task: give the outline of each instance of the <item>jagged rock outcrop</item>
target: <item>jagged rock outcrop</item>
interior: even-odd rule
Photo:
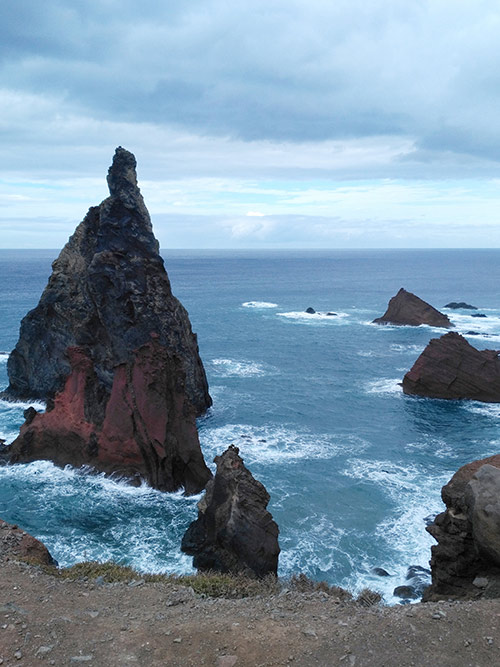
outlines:
[[[279,549],[278,540],[279,528],[266,508],[269,501],[269,495],[263,485],[255,479],[243,463],[237,447],[231,445],[222,455],[215,458],[217,469],[215,477],[207,484],[206,493],[198,505],[198,518],[190,525],[183,538],[181,547],[184,552],[194,556],[193,565],[200,570],[213,570],[223,572],[238,573],[260,577],[277,573]]]
[[[100,205],[91,208],[54,263],[52,274],[36,308],[26,315],[21,324],[19,340],[8,361],[9,386],[5,395],[14,398],[51,398],[63,387],[70,370],[66,349],[73,346],[86,346],[90,351],[98,377],[109,390],[112,386],[114,367],[129,360],[131,352],[149,340],[150,332],[157,332],[161,343],[180,360],[185,374],[186,390],[199,416],[211,405],[205,373],[199,355],[196,337],[192,332],[187,312],[172,294],[169,280],[153,232],[149,215],[137,184],[135,157],[128,150],[118,147],[107,177],[110,194]]]
[[[134,155],[118,147],[108,174],[110,197],[89,211],[53,265],[53,272],[37,307],[22,320],[19,342],[7,361],[10,383],[6,393],[10,397],[40,397],[48,400],[46,414],[29,410],[19,436],[9,448],[10,462],[25,462],[37,459],[49,459],[60,465],[90,465],[104,472],[145,479],[156,488],[169,491],[184,487],[187,493],[198,493],[212,475],[206,466],[200,449],[195,420],[211,403],[205,375],[187,313],[172,293],[144,203],[137,185]]]
[[[404,377],[402,385],[404,393],[434,398],[455,399],[468,399],[489,402],[500,402],[500,359],[496,350],[478,350],[470,345],[464,337],[454,332],[450,332],[437,339],[432,339],[416,361],[412,368]]]
[[[453,598],[500,597],[500,454],[464,465],[457,471],[450,481],[442,490],[442,497],[447,509],[436,517],[433,523],[427,527],[428,532],[438,541],[432,548],[431,568],[432,574],[432,584],[424,593],[424,601]]]
[[[383,316],[375,319],[372,323],[381,324],[387,324],[417,326],[424,324],[436,327],[450,328],[454,326],[446,315],[442,314],[432,306],[415,295],[401,288],[397,294],[390,299],[387,309]]]
[[[18,437],[9,448],[11,463],[28,462],[45,458],[59,465],[90,465],[98,470],[137,480],[144,479],[155,488],[171,492],[183,486],[187,494],[200,492],[211,477],[202,455],[197,434],[195,412],[186,394],[179,361],[155,337],[135,351],[133,359],[116,367],[109,396],[98,378],[95,365],[86,350],[80,347],[68,348],[68,355],[72,370],[61,393],[57,393],[51,410],[45,413],[37,413],[31,408],[25,412],[26,421]]]
[[[32,564],[54,566],[57,564],[43,543],[21,529],[16,525],[10,524],[0,519],[0,560],[17,559],[27,560]]]

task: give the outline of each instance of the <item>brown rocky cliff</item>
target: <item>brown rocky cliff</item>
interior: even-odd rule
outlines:
[[[53,460],[58,465],[90,465],[98,470],[137,479],[144,479],[155,488],[172,492],[183,486],[187,493],[197,493],[204,488],[211,475],[204,462],[199,443],[194,409],[188,399],[181,379],[180,364],[157,339],[153,339],[134,352],[134,359],[115,368],[111,393],[103,399],[94,364],[84,348],[69,348],[68,355],[72,369],[61,392],[56,395],[52,409],[44,414],[30,414],[18,437],[10,447],[10,462],[17,463],[41,459]]]
[[[52,274],[36,308],[26,315],[21,324],[19,340],[8,361],[9,386],[5,394],[12,398],[51,398],[63,387],[71,368],[65,353],[68,347],[83,346],[88,349],[100,381],[110,392],[115,366],[129,361],[132,351],[149,341],[151,332],[158,333],[160,342],[180,360],[188,396],[199,416],[211,405],[205,374],[187,312],[173,295],[145,205],[137,183],[135,156],[119,146],[116,152],[107,179],[111,195],[98,206],[91,208],[53,264]]]
[[[261,577],[277,573],[279,549],[278,540],[278,527],[267,510],[269,495],[263,485],[254,478],[241,459],[238,448],[231,445],[222,455],[215,458],[217,469],[215,477],[208,483],[205,495],[198,505],[199,511],[197,520],[190,525],[183,538],[181,547],[183,551],[194,556],[193,565],[200,570],[213,570]]]
[[[431,340],[408,373],[404,377],[402,385],[405,393],[433,398],[456,399],[468,399],[489,402],[500,402],[500,361],[497,350],[478,350],[469,344],[464,337],[454,332],[449,332],[440,338]]]
[[[431,566],[432,584],[424,593],[423,601],[433,601],[441,599],[468,599],[500,597],[500,454],[463,465],[442,489],[442,497],[447,509],[437,516],[427,530],[438,542],[432,549]]]
[[[414,326],[418,326],[424,324],[437,327],[449,328],[453,326],[448,317],[414,294],[401,288],[397,294],[390,299],[387,310],[382,317],[374,319],[373,323],[380,324],[388,324]]]

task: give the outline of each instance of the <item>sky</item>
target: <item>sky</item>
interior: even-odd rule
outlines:
[[[61,248],[87,210],[107,196],[106,175],[116,146],[122,145],[136,155],[139,181],[161,248],[381,248],[500,247],[500,2],[494,0],[289,0],[38,0],[0,0],[0,248]]]

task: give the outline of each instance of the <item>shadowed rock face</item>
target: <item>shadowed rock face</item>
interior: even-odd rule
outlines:
[[[469,344],[465,338],[454,332],[449,332],[440,338],[431,340],[411,369],[404,377],[402,385],[405,393],[433,398],[456,399],[468,399],[489,402],[500,402],[500,361],[497,350],[478,350]]]
[[[66,381],[63,391],[56,395],[52,409],[44,414],[29,410],[19,436],[9,448],[11,463],[17,463],[47,458],[59,465],[89,465],[105,472],[146,481],[159,490],[173,491],[183,486],[187,493],[199,493],[212,476],[204,462],[198,439],[194,409],[186,396],[180,364],[157,339],[153,340],[136,350],[131,360],[116,367],[110,395],[99,382],[94,364],[84,348],[69,348],[68,355],[72,370]]]
[[[500,454],[462,466],[442,490],[442,496],[447,508],[445,512],[439,514],[427,530],[439,543],[432,547],[431,569],[432,573],[432,584],[424,593],[424,601],[453,598],[500,597]]]
[[[60,465],[89,465],[104,472],[145,479],[156,488],[169,491],[184,487],[188,494],[202,491],[211,475],[201,455],[195,420],[211,403],[205,375],[187,313],[172,293],[144,203],[137,185],[134,155],[118,147],[108,174],[110,197],[90,210],[53,265],[53,272],[37,307],[22,320],[19,342],[7,361],[10,382],[6,397],[39,397],[48,400],[46,414],[38,414],[31,407],[18,437],[8,450],[8,458],[14,463],[46,458]]]
[[[453,326],[448,317],[415,295],[401,288],[396,296],[392,297],[389,302],[387,310],[383,316],[374,320],[373,323],[380,324],[387,324],[417,326],[424,324],[437,327],[449,328]]]
[[[269,495],[263,485],[255,479],[244,465],[237,448],[232,445],[221,455],[215,458],[217,469],[215,477],[207,484],[206,493],[198,505],[199,511],[197,520],[190,525],[182,540],[182,550],[194,556],[193,565],[200,570],[214,570],[222,572],[239,573],[259,577],[277,573],[279,549],[278,540],[278,527],[266,509],[269,499]]]
[[[185,376],[186,391],[198,415],[203,413],[211,404],[205,373],[199,356],[196,337],[192,332],[187,312],[173,295],[145,205],[137,183],[135,157],[120,146],[116,152],[107,177],[110,196],[97,207],[92,207],[53,264],[53,272],[36,308],[26,315],[21,324],[19,340],[8,361],[9,386],[5,395],[14,398],[51,398],[63,387],[71,368],[66,353],[68,347],[83,346],[88,349],[100,382],[110,391],[113,383],[114,366],[130,361],[131,352],[150,340],[151,331],[157,333],[162,344],[179,359]]]

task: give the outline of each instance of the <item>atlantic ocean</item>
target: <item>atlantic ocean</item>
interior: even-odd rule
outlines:
[[[393,602],[392,589],[404,583],[409,565],[428,567],[432,539],[425,531],[426,522],[443,509],[440,488],[463,463],[500,452],[500,405],[404,397],[399,384],[429,340],[445,331],[428,327],[377,326],[370,323],[384,312],[390,299],[402,286],[448,314],[455,326],[475,347],[500,349],[499,250],[166,251],[162,253],[175,294],[188,309],[209,380],[214,406],[199,422],[200,439],[207,463],[232,443],[238,446],[247,466],[272,495],[269,508],[280,527],[280,576],[301,572],[357,592],[367,586],[383,593],[387,602]],[[162,494],[144,485],[138,488],[84,470],[60,469],[45,461],[25,465],[0,467],[0,518],[19,525],[44,541],[62,566],[89,559],[119,561],[145,571],[188,572],[192,563],[179,549],[181,536],[195,515],[197,498],[186,498],[181,494]],[[0,389],[7,385],[6,360],[17,339],[20,320],[37,303],[58,251],[0,250]],[[25,404],[0,403],[0,438],[12,441],[22,423]],[[479,311],[455,311],[442,308],[450,301],[465,301],[478,307]],[[391,577],[377,577],[372,568],[384,568]],[[317,313],[304,313],[311,306]]]

